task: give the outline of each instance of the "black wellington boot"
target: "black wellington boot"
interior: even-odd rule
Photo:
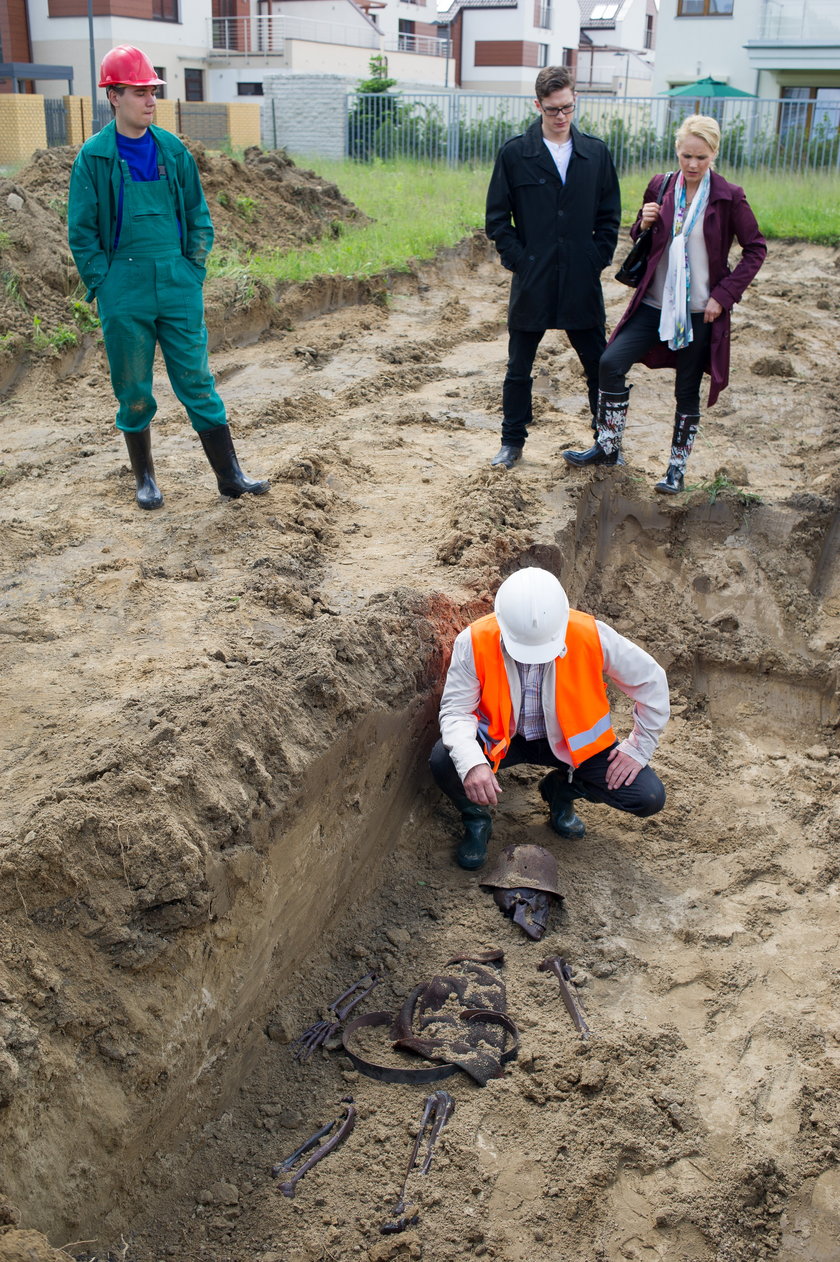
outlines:
[[[676,410],[669,464],[666,474],[654,487],[655,491],[662,494],[678,494],[684,490],[684,473],[687,462],[692,450],[699,426],[700,414],[683,414]]]
[[[621,454],[621,443],[629,405],[629,387],[621,391],[613,393],[599,390],[597,413],[594,424],[596,439],[592,447],[584,451],[567,450],[562,453],[565,462],[576,467],[585,467],[599,465],[610,467],[624,463]]]
[[[131,466],[136,482],[136,502],[142,509],[151,510],[161,507],[164,502],[164,498],[155,481],[155,475],[151,449],[151,440],[150,427],[140,432],[131,432],[123,431]]]
[[[467,870],[475,870],[483,866],[486,859],[488,843],[492,834],[492,817],[489,811],[479,806],[471,804],[462,810],[462,819],[464,827],[464,835],[455,852],[455,858],[458,865]]]
[[[564,838],[579,839],[585,835],[585,824],[574,811],[573,800],[568,794],[567,783],[560,772],[555,769],[542,780],[539,787],[540,795],[549,807],[550,823],[554,831]]]
[[[232,498],[238,498],[246,493],[261,495],[268,491],[270,483],[266,480],[255,480],[248,477],[241,470],[235,451],[230,430],[226,424],[199,433],[204,451],[217,478],[219,493]]]

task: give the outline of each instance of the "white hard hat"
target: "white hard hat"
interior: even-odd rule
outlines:
[[[565,638],[569,617],[569,602],[563,587],[553,574],[538,568],[525,568],[508,577],[498,589],[495,600],[495,612],[501,631],[505,649],[516,661],[527,664],[543,664],[566,654]]]

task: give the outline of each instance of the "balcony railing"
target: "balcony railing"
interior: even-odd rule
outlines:
[[[323,21],[274,14],[249,17],[210,18],[210,46],[213,51],[243,56],[252,55],[283,54],[286,40],[293,39],[352,47],[368,48],[388,52],[397,51],[429,56],[445,57],[451,55],[449,41],[434,37],[403,34],[391,36],[383,36],[366,25],[349,26]]]
[[[765,0],[760,39],[784,42],[813,41],[840,42],[840,6],[836,0]]]

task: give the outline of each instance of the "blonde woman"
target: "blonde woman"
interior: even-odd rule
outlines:
[[[730,312],[760,268],[766,255],[766,244],[742,189],[720,177],[712,168],[720,146],[720,130],[715,118],[696,114],[686,119],[677,133],[675,147],[680,170],[670,180],[660,206],[658,199],[666,175],[658,174],[650,182],[631,234],[634,240],[642,229],[651,227],[651,249],[644,275],[600,360],[596,441],[588,451],[564,451],[565,461],[574,466],[619,464],[622,437],[627,417],[629,393],[625,374],[638,361],[652,368],[674,367],[676,409],[668,469],[654,490],[670,495],[683,491],[684,473],[700,421],[700,388],[703,371],[710,373],[709,407],[729,382]],[[728,254],[736,237],[743,251],[733,272],[728,265]]]

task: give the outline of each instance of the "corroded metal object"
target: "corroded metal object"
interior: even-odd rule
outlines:
[[[541,939],[547,928],[553,898],[562,899],[558,883],[557,863],[553,855],[541,846],[513,844],[503,848],[494,867],[480,883],[481,887],[492,890],[495,902],[505,916],[510,918],[533,940]]]

